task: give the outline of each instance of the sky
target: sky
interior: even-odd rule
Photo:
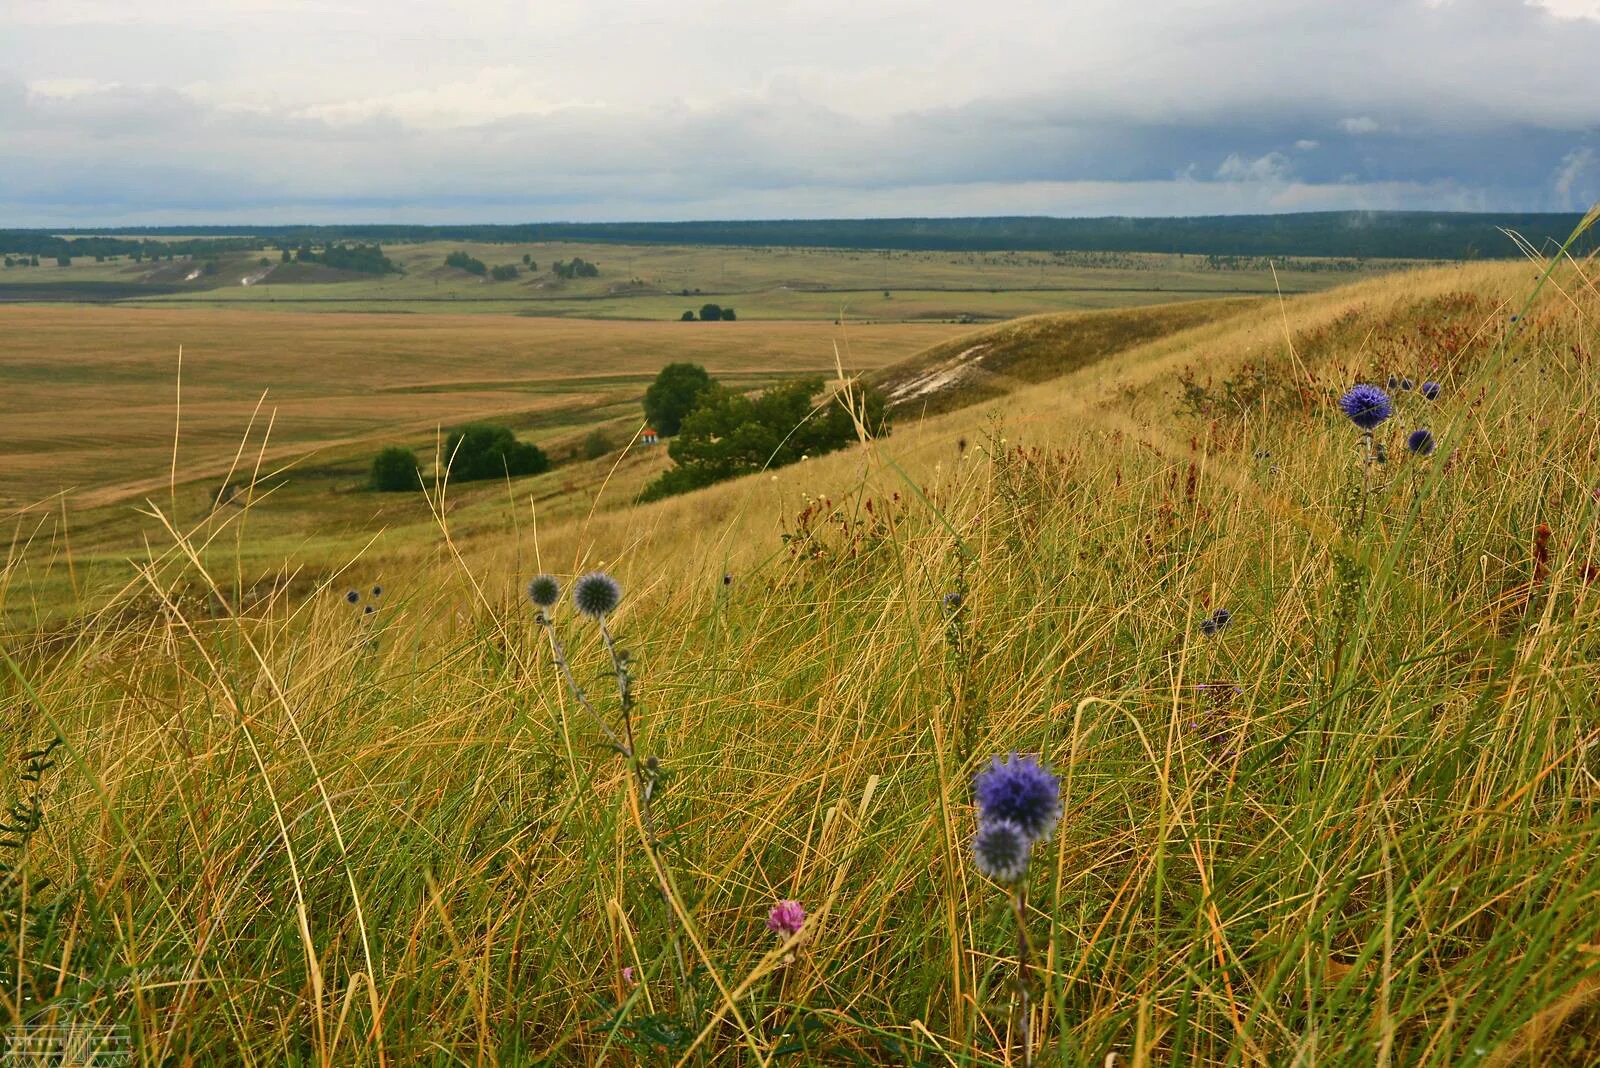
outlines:
[[[1177,215],[1346,209],[1581,211],[1600,198],[1600,0],[723,0],[0,0],[0,227],[323,222],[500,222],[995,215]]]

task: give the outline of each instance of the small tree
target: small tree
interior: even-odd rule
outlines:
[[[643,402],[644,413],[647,420],[661,436],[676,435],[686,415],[695,408],[702,396],[715,382],[702,366],[693,363],[681,362],[666,365],[647,390]]]
[[[411,449],[398,446],[385,447],[374,459],[370,471],[370,486],[375,490],[383,492],[398,492],[421,488],[421,482],[417,457]]]
[[[722,321],[734,321],[736,318],[735,310],[731,307],[724,307],[721,311],[721,317]]]
[[[699,316],[702,321],[720,321],[722,317],[722,309],[719,304],[711,303],[706,303],[700,310]]]
[[[696,313],[692,310],[685,310],[680,317],[680,321],[691,322],[696,320]]]
[[[73,261],[69,255],[61,255],[56,257],[56,265],[59,267],[69,267]]]

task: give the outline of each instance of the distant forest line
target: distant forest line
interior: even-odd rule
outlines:
[[[1155,218],[1071,218],[1023,217],[596,223],[539,223],[508,225],[327,225],[135,227],[0,231],[0,251],[44,255],[130,255],[156,235],[189,239],[165,245],[168,252],[199,256],[240,249],[250,242],[288,248],[342,241],[385,242],[457,241],[487,243],[570,242],[699,246],[820,247],[865,250],[930,251],[1112,251],[1234,256],[1291,256],[1450,260],[1516,257],[1517,246],[1502,230],[1513,230],[1546,252],[1560,245],[1583,218],[1577,213],[1322,212],[1290,214]],[[1593,252],[1600,235],[1592,231],[1583,238],[1577,251]]]

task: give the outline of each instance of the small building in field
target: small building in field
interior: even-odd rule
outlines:
[[[653,446],[659,444],[659,435],[654,429],[646,428],[641,435],[641,444],[648,446]]]

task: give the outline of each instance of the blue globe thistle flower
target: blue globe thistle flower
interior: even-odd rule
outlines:
[[[942,599],[942,606],[945,611],[953,613],[961,608],[964,602],[964,596],[958,591],[952,591],[945,594]]]
[[[1208,617],[1201,622],[1200,629],[1205,636],[1212,637],[1219,633],[1227,626],[1231,619],[1231,611],[1223,607],[1219,607]]]
[[[1407,437],[1407,448],[1414,454],[1425,457],[1431,455],[1435,448],[1435,438],[1428,428],[1418,428]]]
[[[1436,400],[1439,396],[1441,391],[1441,387],[1439,383],[1432,381],[1422,383],[1421,392],[1425,398],[1431,401]]]
[[[574,604],[579,612],[599,621],[616,610],[619,604],[622,592],[619,584],[609,575],[603,572],[595,571],[581,576],[575,583],[573,595]]]
[[[526,588],[527,597],[537,607],[547,609],[552,607],[560,600],[561,590],[559,582],[555,577],[548,574],[539,574],[529,581]]]
[[[982,874],[1002,884],[1013,884],[1021,880],[1027,869],[1032,840],[1022,827],[1011,820],[996,818],[981,820],[972,845],[975,865]]]
[[[345,597],[346,601],[353,605],[359,602],[360,597],[359,592],[353,589],[348,591]]]
[[[1006,762],[995,756],[989,766],[976,776],[974,786],[981,822],[1005,821],[1016,825],[1029,840],[1048,840],[1061,817],[1060,780],[1032,756],[1019,756],[1014,751]]]
[[[1353,387],[1340,398],[1339,405],[1344,414],[1356,425],[1364,430],[1371,431],[1388,419],[1393,413],[1392,401],[1380,387],[1363,383]]]

